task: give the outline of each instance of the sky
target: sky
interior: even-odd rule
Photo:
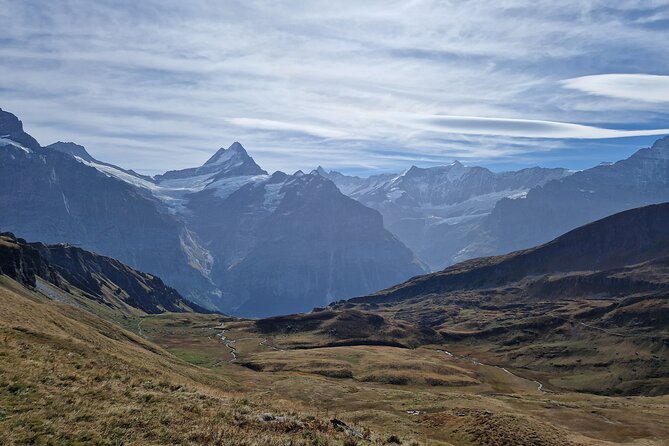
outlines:
[[[427,167],[454,161],[504,170],[540,165],[578,169],[624,158],[669,132],[669,0],[588,0],[406,1],[200,1],[0,0],[0,107],[19,116],[28,132],[44,145],[60,140],[82,143],[95,158],[149,174],[200,165],[218,149],[239,140],[265,170],[309,170],[318,165],[353,174],[401,171],[412,165]]]

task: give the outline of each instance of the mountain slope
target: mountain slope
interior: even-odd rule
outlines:
[[[419,294],[439,293],[463,289],[493,288],[518,281],[524,278],[563,272],[610,270],[649,261],[659,260],[669,257],[669,203],[665,203],[622,212],[576,229],[544,245],[500,256],[475,259],[452,266],[442,271],[417,278],[375,294],[375,297],[393,299],[410,297]]]
[[[192,213],[191,225],[217,259],[212,268],[212,278],[218,283],[225,284],[224,301],[235,314],[254,316],[304,311],[341,298],[355,295],[425,271],[409,250],[383,227],[382,218],[378,213],[341,194],[333,183],[318,175],[299,172],[291,176],[280,173],[247,184],[225,197],[215,190],[206,189],[192,196],[187,206]]]
[[[188,297],[199,299],[200,303],[212,305],[216,297],[214,287],[197,267],[193,254],[201,251],[196,240],[181,222],[168,212],[167,207],[147,191],[117,179],[79,161],[71,155],[34,145],[28,150],[9,144],[0,147],[0,229],[20,234],[29,239],[52,243],[68,243],[118,259],[131,266],[166,278],[169,284],[185,292]],[[0,117],[6,125],[19,122],[13,115],[4,112]],[[26,140],[16,129],[17,139]]]
[[[52,149],[69,155],[82,162],[93,167],[95,167],[102,172],[118,177],[120,179],[124,179],[131,176],[143,181],[152,182],[152,178],[144,175],[141,175],[131,170],[126,170],[114,165],[97,160],[90,155],[83,146],[70,142],[60,142],[60,141],[47,146],[48,149]]]
[[[173,289],[165,285],[159,278],[133,269],[116,260],[89,252],[76,247],[64,245],[48,245],[41,243],[28,243],[10,233],[1,233],[0,238],[0,273],[5,275],[24,285],[40,291],[62,301],[71,295],[78,294],[117,309],[123,313],[132,312],[128,307],[150,314],[166,312],[187,312],[192,311],[205,312],[206,310],[184,299]],[[44,280],[64,293],[59,293],[43,283]]]
[[[68,445],[75,444],[131,444],[154,445],[177,444],[202,445],[225,444],[260,444],[274,446],[289,444],[339,444],[349,436],[330,427],[329,420],[303,414],[306,405],[282,395],[257,392],[243,380],[251,380],[264,390],[271,388],[266,382],[227,364],[215,371],[184,362],[152,342],[113,323],[70,305],[52,301],[0,274],[0,419],[0,444],[11,446],[34,444]],[[220,326],[220,316],[200,315],[199,323]],[[265,413],[275,413],[282,420],[270,423],[261,418]]]
[[[416,278],[374,294],[334,304],[328,309],[336,315],[357,311],[373,313],[387,321],[399,321],[441,333],[446,352],[465,360],[496,365],[508,372],[535,379],[543,388],[612,395],[652,395],[669,394],[669,237],[669,202],[626,211],[576,229],[544,245],[502,256],[475,259],[458,264],[439,272]],[[356,333],[351,339],[364,339],[373,333]]]
[[[627,159],[608,165],[601,165],[530,190],[523,200],[501,200],[484,224],[485,237],[470,247],[468,257],[506,252],[524,248],[545,242],[573,228],[624,210],[655,203],[669,201],[669,136],[655,142],[651,148],[641,149]]]

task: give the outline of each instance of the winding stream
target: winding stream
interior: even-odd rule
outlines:
[[[229,350],[233,358],[228,362],[235,362],[238,358],[238,354],[237,350],[233,344],[239,341],[249,340],[254,339],[260,339],[258,345],[269,348],[276,351],[285,351],[284,349],[280,349],[272,345],[268,344],[268,339],[259,337],[248,337],[236,339],[229,339],[224,335],[227,330],[224,323],[221,323],[221,325],[213,328],[221,330],[220,333],[215,334],[220,340]],[[217,365],[221,363],[219,362]]]

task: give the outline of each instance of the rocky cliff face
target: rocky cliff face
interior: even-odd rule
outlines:
[[[61,284],[58,276],[42,257],[38,251],[27,244],[25,240],[16,238],[12,233],[0,233],[0,275],[4,275],[9,277],[23,285],[35,288],[37,276],[57,285]]]
[[[217,197],[216,192],[206,190],[194,195],[189,203],[194,229],[204,241],[216,259],[211,275],[217,283],[225,284],[224,301],[238,314],[254,316],[296,312],[328,303],[333,300],[359,295],[424,271],[423,267],[410,250],[385,229],[380,214],[341,194],[333,183],[319,175],[299,172],[293,175],[278,173],[246,185],[223,199]]]
[[[94,299],[113,307],[118,306],[119,302],[147,313],[206,311],[200,307],[182,298],[176,290],[167,286],[157,277],[136,270],[114,259],[102,256],[68,245],[48,245],[41,243],[28,243],[10,233],[1,233],[0,238],[0,273],[5,275],[28,287],[36,287],[39,278],[66,292],[71,292],[75,289],[81,291],[84,296]]]

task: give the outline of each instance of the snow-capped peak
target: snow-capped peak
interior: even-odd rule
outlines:
[[[449,181],[454,181],[459,179],[470,170],[458,161],[454,161],[453,163],[446,165],[424,168],[420,168],[416,166],[412,166],[400,175],[397,179],[400,180],[403,178],[419,178],[438,177],[442,180]]]
[[[221,148],[202,166],[173,171],[169,171],[162,175],[157,175],[154,179],[159,182],[169,180],[208,176],[207,177],[210,181],[241,176],[265,175],[267,174],[248,154],[239,142],[235,142],[227,149]]]
[[[243,158],[246,157],[250,158],[248,154],[242,145],[238,142],[235,142],[227,148],[221,148],[204,164],[205,166],[218,165],[226,164],[227,163],[234,159],[237,161],[243,161]]]

